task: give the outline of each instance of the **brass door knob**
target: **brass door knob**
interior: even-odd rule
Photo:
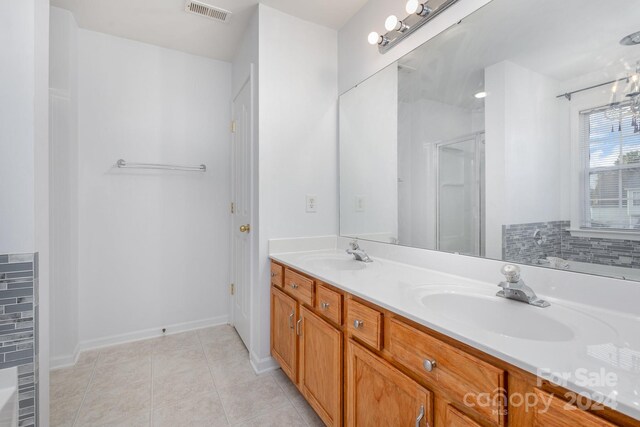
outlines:
[[[249,233],[250,229],[250,225],[248,224],[244,224],[246,225],[242,225],[239,227],[239,231],[245,233]]]

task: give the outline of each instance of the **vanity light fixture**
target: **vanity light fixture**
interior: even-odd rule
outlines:
[[[416,14],[420,16],[425,16],[432,12],[432,10],[428,5],[427,7],[427,2],[422,3],[417,0],[409,0],[406,5],[406,12],[410,14]]]
[[[371,32],[368,37],[368,41],[370,45],[375,45],[377,44],[381,46],[385,46],[389,43],[389,39],[384,35],[380,35],[376,32]]]
[[[369,44],[374,45],[378,44],[378,49],[381,54],[386,52],[443,11],[459,0],[408,0],[405,9],[409,15],[405,18],[401,20],[396,15],[391,15],[386,18],[385,23],[386,34],[381,35],[376,32],[371,32],[368,37]]]
[[[475,94],[474,95],[475,98],[480,99],[486,98],[488,92],[482,91]]]
[[[385,21],[385,29],[388,31],[396,31],[402,33],[408,30],[409,27],[401,21],[394,15],[390,15]]]

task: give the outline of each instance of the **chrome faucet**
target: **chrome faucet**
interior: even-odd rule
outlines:
[[[539,307],[547,307],[551,304],[544,300],[538,298],[534,291],[520,279],[520,268],[514,265],[507,264],[502,267],[501,272],[505,277],[507,281],[500,282],[498,286],[504,289],[497,292],[497,296],[515,300]]]
[[[349,243],[349,248],[345,252],[354,256],[355,260],[367,263],[373,262],[373,260],[369,257],[367,253],[359,247],[357,240],[353,240],[353,241]]]

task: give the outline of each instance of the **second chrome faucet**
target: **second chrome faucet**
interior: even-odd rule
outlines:
[[[353,255],[355,260],[367,263],[373,262],[373,261],[364,250],[359,247],[357,240],[353,240],[353,241],[349,243],[349,248],[345,250],[348,254]]]

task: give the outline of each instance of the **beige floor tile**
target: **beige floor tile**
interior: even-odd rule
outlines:
[[[196,348],[180,350],[159,353],[153,355],[153,374],[154,378],[187,371],[198,369],[202,370],[207,368],[207,360],[202,349]]]
[[[160,337],[153,340],[153,350],[154,354],[171,351],[201,348],[200,341],[197,332],[193,331],[191,332],[187,332]]]
[[[238,358],[221,360],[210,362],[211,371],[213,375],[215,383],[217,387],[225,387],[231,385],[255,380],[257,377],[249,361],[248,357],[240,357]]]
[[[219,393],[229,421],[232,425],[255,417],[264,415],[276,409],[284,407],[290,404],[289,400],[270,374],[256,378],[254,381],[233,384],[219,389]]]
[[[146,427],[150,426],[150,411],[146,411],[139,414],[131,416],[127,416],[109,421],[105,423],[91,424],[86,425],[78,423],[75,427]]]
[[[278,384],[284,391],[288,398],[292,399],[297,397],[302,396],[297,388],[281,369],[277,369],[271,373],[274,378]]]
[[[153,412],[153,427],[175,427],[179,426],[200,427],[222,427],[228,425],[221,401],[217,393],[213,392],[208,394],[193,398],[189,398],[174,405],[156,409]]]
[[[229,325],[222,325],[198,330],[197,332],[200,339],[203,344],[218,343],[226,343],[233,342],[240,343],[241,340],[235,329]]]
[[[308,426],[289,402],[288,405],[247,421],[243,421],[239,424],[235,426],[258,427],[304,427]]]
[[[291,399],[292,404],[300,415],[310,427],[324,427],[325,425],[321,419],[313,409],[304,398],[301,394],[297,397]]]
[[[239,358],[249,358],[248,351],[242,342],[238,340],[234,340],[226,342],[213,342],[203,343],[203,347],[209,362]]]
[[[89,384],[93,370],[91,367],[78,368],[74,367],[72,368],[67,368],[51,371],[50,382],[50,391],[51,399],[59,399],[84,394]]]
[[[50,423],[51,427],[70,427],[73,425],[74,421],[84,397],[84,393],[80,394],[68,396],[60,398],[55,398],[52,394],[52,399],[50,405]]]
[[[98,366],[106,364],[119,363],[132,360],[149,359],[151,355],[153,347],[153,343],[152,340],[144,340],[101,349],[96,366]]]
[[[93,390],[88,393],[80,409],[78,420],[79,425],[95,426],[97,425],[106,424],[131,417],[147,412],[151,411],[151,386],[150,382],[142,382],[138,383],[131,383],[125,388],[118,388],[114,390]]]
[[[101,364],[96,366],[93,378],[89,390],[92,392],[97,390],[106,391],[127,388],[130,383],[134,383],[145,382],[150,383],[151,379],[151,362],[150,358],[135,358],[118,363],[108,364]]]
[[[95,364],[99,356],[99,350],[90,350],[81,352],[75,365],[75,367],[93,367]]]
[[[166,406],[177,404],[187,399],[216,391],[216,389],[209,371],[205,366],[201,368],[196,368],[190,371],[175,373],[153,379],[153,403],[154,409]]]

